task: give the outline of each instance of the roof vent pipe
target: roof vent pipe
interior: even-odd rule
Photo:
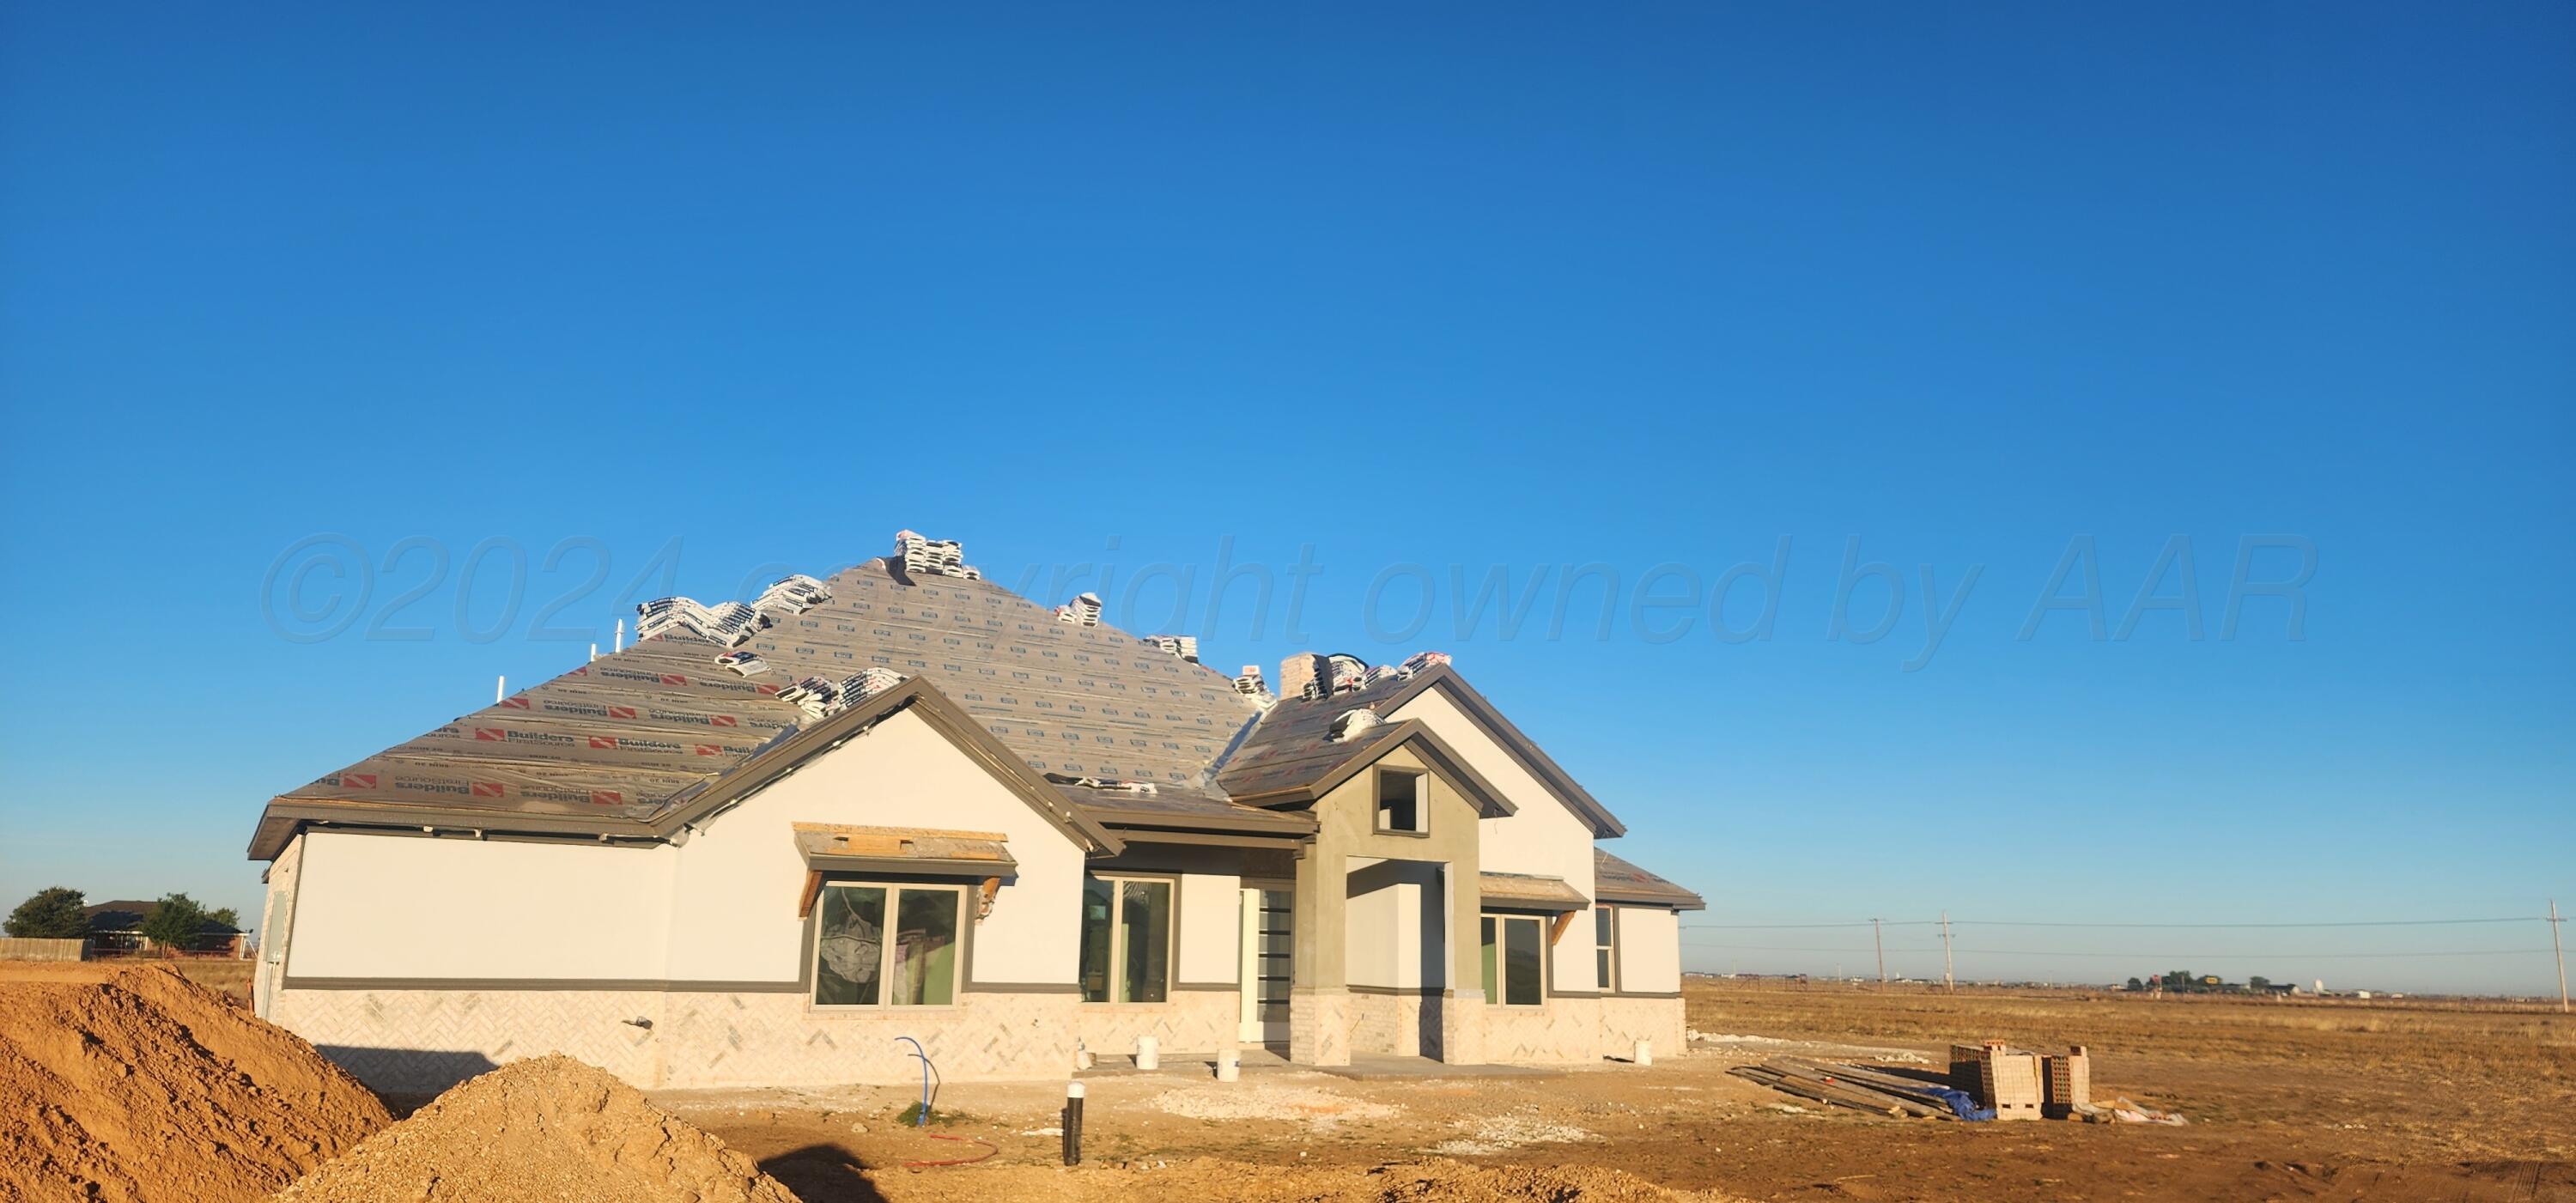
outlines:
[[[506,675],[496,676],[496,684],[495,705],[506,699]]]
[[[625,630],[625,620],[621,618],[616,622],[615,640],[613,651],[622,652]]]

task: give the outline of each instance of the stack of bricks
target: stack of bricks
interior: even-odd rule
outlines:
[[[1988,1041],[1976,1052],[1979,1075],[1978,1101],[1994,1109],[1997,1121],[2039,1119],[2042,1114],[2043,1094],[2039,1055],[2013,1049],[2003,1041]]]
[[[2051,1118],[2066,1118],[2091,1111],[2090,1091],[2089,1056],[2085,1046],[2071,1046],[2067,1054],[2045,1056],[2046,1088],[2043,1110]]]

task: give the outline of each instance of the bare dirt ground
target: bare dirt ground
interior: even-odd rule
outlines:
[[[1611,1064],[1531,1077],[1353,1081],[1297,1070],[1248,1071],[1242,1083],[1224,1086],[1184,1071],[1089,1078],[1085,1168],[1057,1168],[1058,1084],[952,1084],[939,1095],[940,1131],[983,1143],[938,1142],[893,1122],[917,1088],[656,1092],[654,1102],[722,1137],[810,1203],[838,1200],[1346,1198],[1647,1198],[1653,1184],[1716,1198],[1803,1200],[2333,1199],[2487,1201],[2576,1200],[2576,1023],[2552,1013],[2414,1003],[2366,1004],[2131,998],[2074,991],[1893,993],[1778,983],[1694,982],[1687,993],[1693,1029],[1720,1038],[1646,1068]],[[1986,1037],[2037,1047],[2083,1042],[2094,1050],[2096,1099],[2122,1096],[2189,1116],[2187,1128],[2042,1122],[1971,1125],[1828,1111],[1727,1075],[1725,1068],[1787,1052],[1857,1057],[1852,1044],[1944,1061],[1948,1042]],[[998,1152],[980,1165],[907,1170],[904,1162],[980,1155],[987,1144]]]

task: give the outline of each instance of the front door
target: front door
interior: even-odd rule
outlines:
[[[1290,890],[1250,888],[1241,890],[1242,904],[1240,987],[1241,1006],[1239,1040],[1246,1044],[1283,1044],[1289,1039],[1289,998],[1293,960],[1293,904]]]

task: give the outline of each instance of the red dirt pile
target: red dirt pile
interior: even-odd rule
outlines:
[[[456,1086],[408,1118],[384,1130],[276,1196],[292,1203],[389,1203],[419,1200],[545,1200],[632,1203],[796,1203],[795,1196],[717,1138],[650,1105],[639,1092],[603,1071],[568,1057],[555,1055],[519,1061]]]
[[[391,1122],[376,1096],[294,1035],[267,1023],[166,966],[123,968],[72,964],[0,970],[0,1202],[72,1200],[221,1202],[262,1198]]]

